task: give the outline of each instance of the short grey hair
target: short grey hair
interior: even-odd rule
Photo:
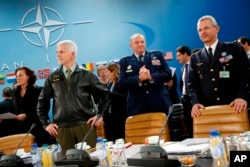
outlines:
[[[58,41],[57,46],[59,46],[63,45],[67,47],[70,52],[76,51],[75,52],[77,56],[77,49],[78,51],[77,46],[78,45],[74,44],[76,43],[70,40],[64,40],[59,42]]]
[[[143,35],[139,33],[135,33],[137,34],[133,34],[130,38],[130,41],[131,43],[134,38],[139,36],[145,39],[144,35]]]
[[[198,25],[201,21],[206,20],[210,20],[213,26],[218,26],[216,19],[212,16],[210,15],[206,15],[204,16],[203,16],[199,19],[197,23],[197,28],[198,26]]]

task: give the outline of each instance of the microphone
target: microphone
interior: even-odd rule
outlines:
[[[77,148],[70,149],[66,151],[66,156],[67,160],[89,160],[91,159],[88,153],[84,150],[83,149],[83,144],[86,140],[90,133],[93,129],[93,127],[91,126],[85,135],[82,142],[81,149],[77,149]],[[97,106],[94,100],[92,94],[91,96],[91,100],[93,107],[96,117],[96,118],[93,123],[94,124],[99,120],[100,116],[98,113],[99,111]]]
[[[170,115],[173,113],[174,109],[174,108],[178,107],[183,104],[173,104],[173,105],[169,107],[169,111],[167,117],[161,130],[160,133],[157,143],[157,145],[153,145],[143,146],[140,148],[140,152],[142,159],[157,159],[162,158],[167,159],[167,153],[160,145],[160,140],[167,125]]]
[[[37,124],[33,123],[30,128],[29,130],[19,143],[16,148],[14,152],[14,154],[8,155],[3,155],[0,160],[0,166],[5,166],[3,167],[11,166],[15,166],[20,167],[25,165],[23,159],[21,159],[17,154],[16,156],[17,151],[28,135],[33,130],[36,125]]]

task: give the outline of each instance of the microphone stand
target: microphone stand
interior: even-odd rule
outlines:
[[[176,104],[173,104],[173,105],[169,107],[169,112],[162,128],[160,132],[160,134],[158,140],[157,145],[153,145],[143,146],[140,148],[140,152],[142,159],[157,159],[161,158],[168,159],[167,154],[167,153],[160,145],[160,140],[167,125],[168,121],[169,118],[172,113],[174,108],[175,108]]]
[[[81,145],[81,149],[74,148],[72,149],[67,150],[66,154],[67,160],[90,160],[90,157],[88,153],[84,150],[83,149],[83,144],[89,135],[89,133],[93,130],[93,126],[91,126],[87,132],[84,137]],[[96,118],[93,123],[93,125],[99,120],[100,116],[98,113],[98,108],[94,100],[92,95],[91,94],[91,99],[93,107],[95,112]]]

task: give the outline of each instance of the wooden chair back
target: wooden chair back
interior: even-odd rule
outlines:
[[[98,137],[106,138],[105,131],[105,125],[103,121],[99,127],[96,127],[96,132]]]
[[[27,133],[22,133],[24,134],[16,134],[3,137],[0,138],[0,150],[3,151],[4,154],[13,154],[15,151],[20,142],[22,141],[26,134]],[[29,152],[31,148],[33,143],[35,142],[35,138],[32,134],[28,134],[19,148],[22,149],[24,149],[25,152]]]
[[[247,131],[249,131],[249,126],[248,113],[247,111],[243,111],[238,114],[237,114],[233,112],[233,108],[228,105],[218,105],[214,106],[204,107],[206,108],[199,111],[201,111],[201,115],[200,116],[193,119],[193,136],[194,138],[198,138],[209,137],[209,134],[210,130],[215,129],[219,131],[222,135],[224,137],[230,135],[240,135],[238,134]]]
[[[131,116],[126,119],[125,128],[125,141],[127,142],[131,142],[134,144],[143,144],[146,138],[150,136],[159,136],[162,128],[163,128],[166,118],[166,114],[162,112],[156,112],[152,113],[148,113]],[[165,141],[171,140],[168,125],[165,129],[161,138]]]

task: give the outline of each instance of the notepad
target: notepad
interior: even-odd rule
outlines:
[[[209,146],[208,139],[203,139],[199,140],[195,139],[185,139],[185,140],[168,145],[161,146],[166,150],[167,154],[183,155],[184,154],[202,154],[208,150],[209,150]]]

